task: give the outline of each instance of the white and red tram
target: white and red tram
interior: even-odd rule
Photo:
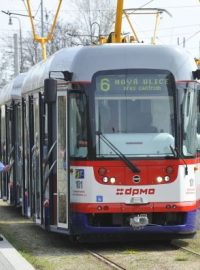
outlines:
[[[99,235],[101,239],[110,237],[134,239],[144,237],[190,237],[195,234],[200,203],[200,159],[199,155],[200,143],[200,99],[197,67],[193,58],[183,48],[160,45],[128,44],[110,44],[63,49],[30,69],[22,85],[22,130],[24,138],[23,151],[24,185],[23,198],[23,211],[26,216],[35,216],[35,221],[50,230],[64,233],[86,241],[95,236]]]

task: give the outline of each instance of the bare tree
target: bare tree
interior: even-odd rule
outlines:
[[[63,23],[61,20],[57,22],[53,36],[53,37],[52,41],[47,44],[47,54],[50,55],[62,48],[69,47],[71,47],[77,45],[77,39],[76,37],[78,33],[76,28],[73,24],[69,23]]]
[[[14,73],[14,69],[12,68],[13,66],[11,62],[12,57],[10,57],[10,53],[8,51],[4,50],[1,54],[0,63],[1,63],[0,68],[0,91],[5,84],[11,80]]]
[[[69,47],[77,45],[83,45],[96,43],[100,35],[107,36],[112,30],[115,12],[114,0],[74,0],[73,5],[75,5],[78,10],[77,17],[74,22],[70,21],[70,23],[65,23],[61,20],[57,21],[53,40],[47,44],[47,55],[51,55],[58,50],[65,47]],[[30,31],[25,38],[24,35],[22,40],[23,46],[23,58],[22,56],[23,64],[23,72],[27,71],[32,66],[41,60],[42,60],[41,45],[33,41],[32,33]],[[5,48],[9,48],[9,51],[2,52],[0,56],[0,85],[4,84],[12,78],[14,73],[14,68],[13,64],[14,54],[13,42],[7,40],[3,42],[5,43]],[[46,19],[45,24],[45,33],[47,34],[50,30],[50,26],[54,16],[48,12],[45,17]],[[40,24],[35,27],[40,31]]]
[[[77,33],[75,28],[73,28],[73,25],[67,24],[63,24],[62,22],[58,22],[56,26],[53,38],[50,42],[46,44],[47,53],[48,57],[60,49],[66,47],[70,47],[76,45],[76,37]],[[42,56],[41,47],[39,43],[33,41],[32,33],[30,33],[23,41],[24,46],[23,47],[23,56],[24,64],[23,62],[24,67],[26,70],[31,66],[42,60]]]
[[[73,25],[69,23],[65,24],[61,21],[59,21],[56,26],[53,40],[47,44],[47,55],[49,56],[58,50],[65,47],[69,47],[77,45],[77,33],[76,29]],[[22,57],[23,63],[23,72],[27,71],[30,67],[42,60],[42,56],[41,47],[39,43],[33,41],[33,37],[31,31],[25,36],[27,37],[23,36],[23,59]],[[5,84],[6,81],[9,81],[10,77],[12,77],[14,73],[14,55],[13,38],[9,38],[9,40],[4,40],[6,50],[1,53],[0,60],[0,69],[1,73],[0,78],[0,85],[1,83]],[[5,74],[8,72],[9,76]],[[50,31],[47,28],[46,31]]]
[[[3,86],[13,78],[14,74],[14,41],[13,36],[7,35],[7,36],[2,38],[1,40],[2,46],[0,57],[0,89]]]
[[[89,44],[96,43],[99,37],[102,36],[107,36],[112,30],[113,25],[114,21],[115,11],[115,7],[114,5],[115,1],[111,0],[74,0],[73,3],[78,10],[78,12],[76,20],[77,29],[79,29],[79,39],[82,44]]]

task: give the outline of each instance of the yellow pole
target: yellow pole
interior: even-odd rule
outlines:
[[[50,31],[47,38],[49,39],[47,40],[51,40],[53,37],[53,33],[55,29],[57,19],[60,9],[62,1],[63,0],[60,0],[59,3],[58,7],[57,8],[53,23]]]
[[[47,58],[46,45],[46,41],[41,40],[43,41],[39,43],[41,43],[42,51],[42,58],[45,60]]]
[[[115,26],[115,34],[114,41],[112,42],[119,43],[121,42],[121,32],[122,22],[123,6],[123,0],[118,0],[117,5],[116,17]]]
[[[54,19],[53,24],[52,24],[50,32],[49,32],[47,37],[41,37],[37,35],[36,36],[35,27],[33,22],[33,18],[32,14],[29,0],[25,0],[27,1],[28,13],[30,18],[32,30],[34,41],[36,41],[41,44],[42,51],[42,55],[43,59],[46,59],[47,55],[46,48],[46,43],[51,40],[52,40],[53,36],[53,32],[54,32],[57,19],[60,9],[62,1],[63,0],[59,0],[59,2]]]
[[[34,39],[35,39],[36,33],[35,34],[35,29],[33,21],[33,17],[32,14],[29,0],[25,0],[27,1],[28,13],[31,23],[32,31]]]

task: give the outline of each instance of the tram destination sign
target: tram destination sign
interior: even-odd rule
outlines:
[[[166,74],[138,74],[131,74],[101,75],[96,77],[96,90],[98,91],[97,95],[117,95],[121,94],[125,92],[127,96],[128,95],[164,95],[164,94],[168,95],[168,90],[170,77]]]

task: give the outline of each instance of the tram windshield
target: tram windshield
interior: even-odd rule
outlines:
[[[138,157],[161,156],[173,156],[169,146],[174,147],[175,142],[174,105],[175,93],[174,89],[175,83],[172,74],[167,71],[155,70],[141,70],[135,70],[98,72],[93,79],[93,85],[96,89],[95,94],[95,113],[96,129],[97,133],[96,138],[96,153],[97,157],[117,157],[116,153],[102,140],[99,134],[103,134],[120,152],[129,157],[133,156]]]

